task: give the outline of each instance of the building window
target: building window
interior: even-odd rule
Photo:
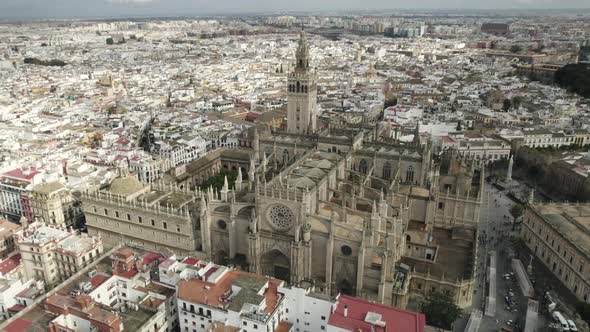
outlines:
[[[365,159],[361,159],[361,161],[359,163],[359,172],[365,174],[367,173],[368,169],[368,164],[366,160]]]
[[[106,209],[104,209],[104,214],[108,216],[108,210]]]
[[[227,227],[227,225],[225,221],[220,219],[220,220],[217,221],[217,224],[220,229],[225,230]]]
[[[116,218],[119,218],[119,212],[117,211],[115,211],[115,214]]]
[[[391,175],[391,164],[389,161],[385,163],[383,167],[383,178],[386,179],[390,179]]]
[[[167,223],[165,222],[163,222],[163,228],[166,229],[167,229]]]
[[[151,225],[154,226],[155,226],[155,222],[154,219],[151,219]]]
[[[341,253],[345,256],[350,256],[352,254],[352,250],[350,246],[346,245],[342,245],[344,246],[341,246]]]
[[[414,178],[414,171],[413,166],[409,166],[407,169],[406,174],[406,182],[413,182]]]

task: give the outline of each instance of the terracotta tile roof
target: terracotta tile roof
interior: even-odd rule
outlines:
[[[6,332],[20,332],[25,331],[32,326],[32,323],[28,321],[18,318],[6,326],[2,329]]]
[[[99,286],[103,283],[110,278],[110,276],[103,274],[97,274],[89,281],[91,284],[93,288],[97,288]]]
[[[28,172],[21,168],[18,168],[4,173],[3,172],[2,176],[8,177],[20,180],[30,180],[36,175],[41,173],[34,168],[31,168]]]
[[[0,272],[3,276],[7,274],[16,268],[21,263],[22,259],[21,254],[19,253],[11,256],[1,262],[0,263]]]
[[[233,310],[239,310],[244,303],[251,303],[257,305],[265,300],[266,304],[265,313],[273,312],[280,300],[281,296],[277,290],[282,281],[255,274],[242,271],[233,270],[226,273],[215,283],[205,281],[197,279],[184,280],[180,280],[178,284],[178,298],[189,302],[203,304],[213,307],[222,308],[229,307]],[[238,293],[233,295],[230,300],[225,300],[232,290],[232,285],[238,285],[241,289]],[[262,296],[257,294],[268,281],[268,287]]]
[[[342,295],[339,299],[336,309],[329,317],[328,324],[333,326],[342,328],[351,331],[367,332],[372,331],[373,326],[375,332],[395,331],[414,332],[424,332],[425,326],[425,316],[420,313],[412,312],[371,302],[357,298]],[[376,313],[381,315],[381,319],[385,324],[385,328],[364,322],[368,312]],[[346,318],[344,315],[344,309],[346,305],[348,312]]]

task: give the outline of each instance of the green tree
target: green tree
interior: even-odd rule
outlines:
[[[113,38],[110,37],[106,39],[106,44],[109,45],[113,45],[114,43],[114,42]]]
[[[524,208],[523,207],[521,204],[514,204],[510,209],[509,211],[512,216],[515,220],[521,216],[522,216]]]
[[[512,106],[512,103],[510,99],[504,99],[502,109],[507,112]]]
[[[209,187],[213,187],[213,189],[221,190],[224,184],[226,175],[228,179],[228,184],[231,189],[234,185],[237,178],[237,171],[228,171],[222,168],[221,172],[216,175],[212,176],[208,178],[202,183],[198,186],[203,190],[207,190]]]
[[[520,53],[522,51],[522,47],[518,45],[514,45],[510,47],[510,52],[513,53]]]
[[[515,109],[519,108],[522,103],[523,99],[521,96],[514,96],[511,101],[512,105]]]
[[[588,322],[590,322],[590,303],[579,302],[576,307],[576,308],[582,319]]]
[[[421,311],[425,314],[427,324],[444,329],[451,330],[453,322],[462,314],[462,310],[453,301],[450,295],[439,292],[433,292],[427,298],[426,302],[422,303]]]
[[[554,77],[556,83],[563,88],[566,88],[568,91],[576,93],[586,98],[590,98],[590,65],[581,63],[579,64],[569,64],[557,70]]]

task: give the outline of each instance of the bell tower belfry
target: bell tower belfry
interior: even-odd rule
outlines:
[[[315,73],[310,68],[310,61],[309,46],[304,31],[301,31],[297,50],[296,51],[296,61],[294,70],[288,75],[288,116],[287,129],[289,133],[302,134],[312,134],[317,132],[317,89]]]

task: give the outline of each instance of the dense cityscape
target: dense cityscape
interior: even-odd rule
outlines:
[[[590,12],[584,11],[519,13],[411,11],[363,14],[304,14],[28,20],[0,20],[0,330],[65,332],[262,331],[270,332],[373,331],[590,331]]]

